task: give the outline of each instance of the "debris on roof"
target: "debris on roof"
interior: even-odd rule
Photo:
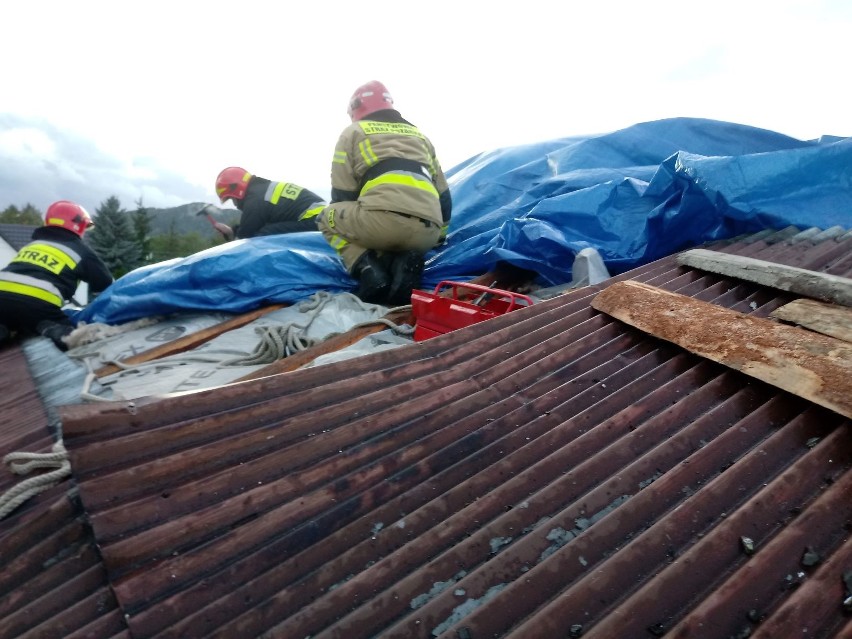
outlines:
[[[107,338],[85,343],[68,351],[68,357],[82,362],[92,373],[94,385],[84,390],[88,399],[99,401],[106,399],[131,399],[142,396],[191,391],[235,382],[274,363],[357,326],[378,323],[383,328],[390,326],[397,332],[406,330],[380,318],[388,311],[385,307],[364,303],[349,292],[336,295],[318,293],[307,300],[292,306],[275,305],[235,317],[206,314],[175,315],[152,324],[133,325],[130,330],[115,333]],[[92,328],[97,335],[103,324],[80,326],[69,338],[86,342],[86,330]]]
[[[827,336],[795,327],[786,326],[765,318],[752,318],[745,314],[637,282],[626,281],[613,284],[592,300],[592,307],[653,335],[679,345],[687,350],[740,371],[852,418],[852,344]]]
[[[125,354],[119,353],[113,358],[121,364],[107,364],[95,371],[95,376],[100,377],[119,372],[122,368],[148,362],[155,359],[191,350],[222,334],[241,327],[268,313],[281,309],[284,305],[270,305],[254,311],[225,319],[205,329],[197,330],[184,334],[185,324],[178,329],[170,328],[165,334],[158,330],[156,338],[146,337],[146,341],[164,341],[162,345],[144,350],[135,354]],[[88,326],[81,326],[69,336],[69,344],[72,348],[96,341],[100,342],[98,349],[103,346],[103,338],[90,340],[85,337]],[[121,330],[116,329],[112,334],[127,333],[128,326],[124,325]],[[77,351],[78,355],[82,355],[82,351]],[[136,324],[139,328],[145,325]],[[204,317],[211,318],[210,314]]]
[[[852,280],[837,276],[755,259],[729,255],[702,249],[687,250],[678,256],[678,261],[683,264],[711,272],[747,280],[829,302],[852,306]]]
[[[808,299],[798,299],[778,308],[769,315],[771,317],[793,323],[830,336],[852,343],[852,309],[835,305],[823,303]]]

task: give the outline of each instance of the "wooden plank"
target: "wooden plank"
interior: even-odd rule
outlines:
[[[681,253],[677,258],[678,263],[699,269],[752,282],[828,302],[852,306],[852,279],[742,256],[728,254],[702,249],[693,249]]]
[[[125,359],[121,363],[129,367],[164,357],[190,350],[224,333],[241,327],[268,313],[286,307],[286,304],[277,304],[261,308],[229,319],[211,327],[190,334]],[[119,372],[122,368],[113,364],[108,364],[95,372],[96,377],[100,378]]]
[[[769,314],[771,317],[797,324],[804,327],[852,343],[852,309],[842,306],[827,304],[807,299],[799,299],[780,307]]]
[[[293,371],[311,362],[319,356],[338,351],[350,346],[359,340],[369,335],[388,329],[388,325],[384,322],[379,322],[366,326],[361,326],[331,337],[315,345],[274,362],[264,367],[238,379],[234,383]],[[407,323],[414,323],[410,307],[406,309],[387,314],[382,319],[397,325]]]
[[[593,298],[592,307],[654,336],[674,343],[693,353],[712,360],[795,394],[852,419],[852,344],[803,329],[747,315],[634,281],[614,283]]]
[[[293,371],[309,363],[320,356],[346,348],[364,337],[388,329],[387,323],[379,323],[369,326],[359,327],[332,337],[320,343],[282,359],[238,379],[234,383]],[[470,283],[511,291],[515,291],[528,287],[537,274],[504,262],[497,265],[495,269],[473,279]],[[385,315],[383,319],[396,324],[413,324],[415,320],[409,307],[401,307],[403,310]],[[446,290],[440,295],[451,295],[451,290]],[[462,294],[467,290],[460,286],[458,293]]]

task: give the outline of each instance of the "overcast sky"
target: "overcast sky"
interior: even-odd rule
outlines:
[[[140,198],[147,206],[166,207],[197,201],[215,202],[214,179],[221,168],[235,164],[263,177],[293,182],[327,195],[333,145],[347,123],[346,104],[355,87],[374,78],[387,84],[401,113],[432,138],[445,171],[482,151],[570,136],[611,132],[640,122],[678,116],[701,117],[757,126],[805,140],[825,135],[852,136],[848,91],[852,42],[852,3],[847,0],[760,0],[575,2],[569,0],[385,2],[294,2],[155,0],[132,2],[81,0],[56,2],[36,0],[5,5],[0,51],[4,64],[0,103],[0,209],[32,203],[43,210],[55,199],[75,199],[91,211],[112,194],[128,209]]]

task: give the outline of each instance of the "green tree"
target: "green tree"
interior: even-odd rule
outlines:
[[[142,197],[136,202],[137,208],[132,215],[132,219],[136,240],[140,250],[142,263],[147,264],[151,263],[152,258],[151,237],[151,232],[152,228],[151,219],[148,209],[143,206]]]
[[[116,279],[143,264],[142,253],[128,213],[121,208],[120,201],[114,196],[110,196],[96,209],[94,218],[95,226],[86,236],[95,251],[101,258],[110,270]]]
[[[0,215],[0,222],[4,223],[25,225],[32,226],[41,226],[43,223],[43,213],[36,208],[32,204],[27,203],[22,210],[13,205],[8,206]]]
[[[172,218],[169,224],[169,229],[167,233],[154,236],[151,241],[152,247],[152,259],[153,263],[164,261],[177,257],[181,257],[179,246],[179,237],[176,231],[176,221]]]
[[[215,238],[211,239],[203,237],[198,233],[194,232],[183,234],[177,233],[175,220],[171,220],[168,233],[151,236],[151,245],[152,263],[160,262],[179,257],[185,257],[214,246],[218,243]]]

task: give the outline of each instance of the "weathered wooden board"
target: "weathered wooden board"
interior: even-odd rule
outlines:
[[[768,319],[753,317],[715,305],[634,281],[613,283],[591,301],[594,308],[655,336],[677,344],[691,352],[725,365],[814,402],[848,417],[852,417],[852,344],[803,329],[778,323]]]
[[[382,323],[366,326],[362,326],[332,337],[320,343],[268,365],[235,381],[240,382],[293,371],[311,362],[319,356],[347,348],[364,337],[388,329],[387,325]],[[473,279],[470,283],[515,291],[528,285],[536,274],[507,263],[499,263],[495,269]],[[414,324],[415,319],[411,307],[401,307],[401,310],[387,314],[383,319],[396,324]],[[466,289],[459,288],[459,294],[463,294]],[[449,289],[440,294],[449,295]]]
[[[235,381],[240,382],[293,371],[313,361],[319,356],[338,351],[348,347],[367,336],[388,329],[388,324],[380,322],[374,324],[353,328],[345,332],[331,337],[304,350],[278,360]],[[413,323],[411,309],[407,308],[403,310],[389,313],[382,318],[394,324]]]
[[[772,312],[770,316],[785,321],[795,323],[806,328],[852,343],[852,308],[827,304],[807,299],[799,299],[780,307]]]
[[[693,249],[681,253],[677,258],[678,263],[699,269],[756,283],[778,289],[829,302],[852,306],[852,279],[742,256],[728,254],[702,249]]]
[[[213,326],[188,335],[122,360],[122,364],[129,367],[193,349],[224,333],[241,327],[268,313],[285,307],[284,303],[264,307],[232,318]],[[96,377],[101,378],[119,372],[122,368],[113,364],[108,364],[95,372]]]

